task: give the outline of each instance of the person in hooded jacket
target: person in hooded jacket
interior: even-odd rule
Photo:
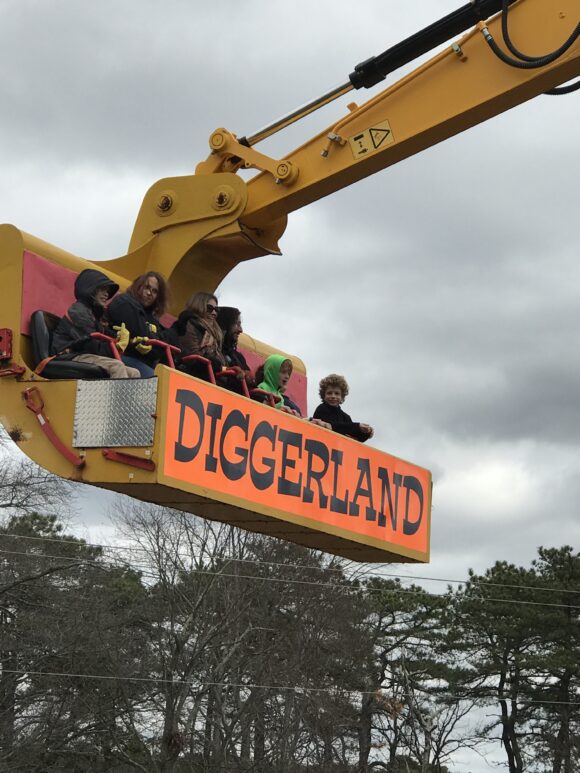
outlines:
[[[300,408],[286,393],[288,385],[293,369],[292,361],[282,355],[274,354],[268,357],[263,364],[256,371],[256,377],[257,387],[274,395],[276,402],[276,407],[296,416],[303,417]]]
[[[274,395],[276,407],[295,416],[303,418],[300,407],[285,393],[293,370],[292,361],[282,355],[274,354],[268,357],[263,364],[256,369],[256,376],[257,388],[270,393]],[[332,425],[322,419],[315,417],[306,420],[330,430]],[[254,399],[263,400],[258,397]]]
[[[168,330],[164,328],[159,319],[166,311],[168,293],[166,279],[156,271],[149,271],[136,278],[125,292],[116,296],[108,306],[107,317],[111,326],[124,324],[130,333],[130,343],[122,357],[124,363],[139,370],[142,378],[154,377],[154,368],[163,357],[163,348],[149,345],[148,339],[168,340],[169,335]]]
[[[212,369],[216,373],[222,370],[227,363],[222,352],[223,334],[221,329],[217,322],[218,304],[217,298],[211,293],[200,291],[191,296],[186,305],[171,329],[177,337],[183,356],[194,354],[200,355],[210,361]],[[208,381],[207,369],[203,363],[192,361],[184,364],[183,369],[188,373]]]
[[[224,386],[232,391],[241,392],[240,382],[245,380],[249,388],[254,387],[254,379],[245,357],[238,348],[239,335],[243,332],[240,310],[234,307],[219,306],[217,314],[217,321],[223,333],[222,353],[225,359],[225,366],[236,371],[236,376],[230,376],[225,380],[220,380],[220,385]]]
[[[114,358],[109,343],[90,337],[95,332],[108,333],[104,320],[105,304],[120,288],[103,273],[94,269],[84,269],[77,277],[74,288],[76,302],[71,305],[63,318],[59,321],[52,338],[52,354],[61,359],[66,359],[95,364],[108,372],[111,378],[140,378],[139,371]],[[121,325],[117,333],[117,349],[122,352],[128,344],[130,333]]]
[[[285,408],[284,392],[291,376],[293,368],[291,360],[279,354],[273,354],[266,359],[262,366],[259,366],[256,372],[256,376],[257,388],[269,393],[274,396],[276,407],[281,409]],[[289,412],[296,413],[295,409],[288,407]]]

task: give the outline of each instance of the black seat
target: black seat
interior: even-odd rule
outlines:
[[[51,347],[52,335],[60,319],[59,317],[49,312],[38,310],[31,315],[30,328],[35,369],[44,360],[51,356]],[[100,379],[109,378],[108,372],[96,365],[88,363],[65,360],[51,359],[41,371],[40,375],[45,378],[54,379]]]

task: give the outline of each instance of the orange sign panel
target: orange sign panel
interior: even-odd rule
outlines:
[[[429,471],[277,410],[175,372],[170,373],[167,401],[162,475],[206,496],[318,530],[390,550],[420,561],[428,561],[429,549],[431,478]]]

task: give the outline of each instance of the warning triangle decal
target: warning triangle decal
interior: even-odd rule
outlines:
[[[370,133],[373,145],[375,149],[378,149],[385,141],[391,133],[391,129],[370,128]]]

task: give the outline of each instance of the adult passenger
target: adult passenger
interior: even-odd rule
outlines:
[[[110,325],[115,326],[124,324],[130,333],[130,343],[122,358],[124,363],[139,370],[142,378],[153,377],[155,365],[163,358],[163,349],[149,344],[146,339],[150,338],[165,340],[168,331],[163,327],[159,319],[166,311],[168,293],[166,279],[156,271],[149,271],[137,277],[125,292],[115,297],[108,307],[107,314]]]
[[[172,327],[172,331],[177,335],[180,348],[183,356],[195,354],[203,357],[210,361],[212,369],[216,373],[222,370],[226,364],[225,356],[222,351],[223,333],[217,322],[218,304],[216,296],[208,292],[200,291],[191,296],[182,312]],[[190,374],[208,380],[207,367],[202,363],[193,361],[184,364],[183,369]]]
[[[128,366],[113,356],[108,342],[90,337],[92,333],[107,333],[104,318],[105,304],[120,288],[102,272],[94,269],[85,269],[79,273],[75,282],[74,290],[76,302],[71,305],[63,318],[59,322],[52,337],[52,353],[59,359],[90,363],[98,366],[107,371],[111,378],[140,378],[139,370]],[[116,347],[120,352],[124,351],[129,341],[129,333],[125,326],[120,325],[117,335]]]
[[[240,384],[244,379],[250,388],[254,386],[254,379],[245,357],[238,348],[238,338],[243,331],[240,310],[234,307],[220,306],[217,313],[217,320],[223,335],[222,351],[225,361],[226,368],[236,370],[236,376],[230,376],[225,383],[220,380],[220,384],[233,391],[241,392]]]

